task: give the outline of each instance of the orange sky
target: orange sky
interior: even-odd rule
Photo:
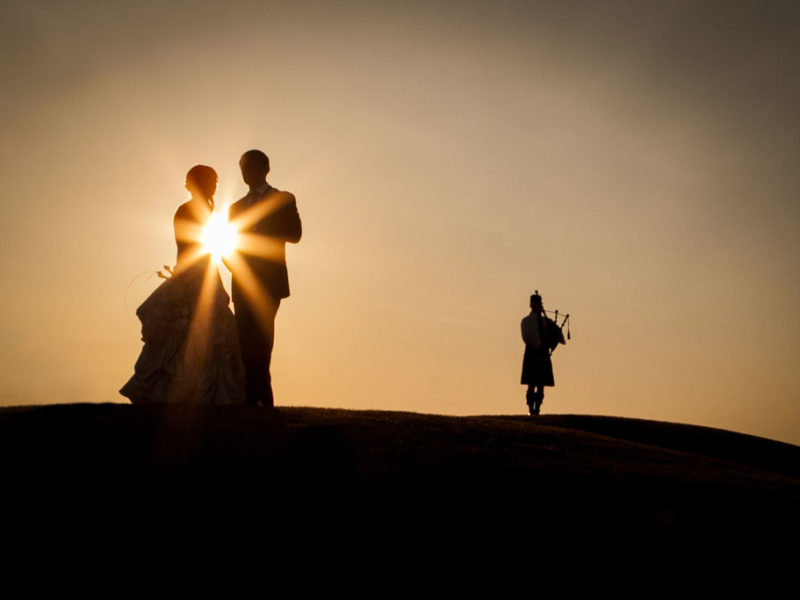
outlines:
[[[287,248],[292,297],[280,306],[273,371],[278,405],[349,407],[459,414],[520,413],[526,409],[519,375],[523,348],[518,329],[533,288],[542,291],[546,307],[572,313],[573,340],[554,355],[557,387],[546,395],[545,412],[607,414],[704,424],[800,443],[800,337],[798,259],[800,20],[793,3],[760,2],[732,11],[727,3],[589,2],[429,2],[372,3],[351,0],[332,6],[323,2],[141,2],[124,8],[98,2],[5,2],[0,12],[3,201],[0,318],[0,404],[124,401],[116,392],[130,375],[141,345],[135,308],[159,282],[151,273],[175,260],[171,215],[186,197],[182,177],[194,163],[210,164],[220,173],[219,203],[229,202],[246,192],[236,165],[242,150],[261,147],[272,158],[271,184],[295,193],[305,229],[301,244]]]

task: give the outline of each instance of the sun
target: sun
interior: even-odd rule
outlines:
[[[204,252],[209,253],[214,261],[218,263],[224,258],[229,257],[236,249],[238,236],[235,227],[228,222],[225,215],[219,212],[213,212],[210,217],[202,232],[200,240],[202,244]]]

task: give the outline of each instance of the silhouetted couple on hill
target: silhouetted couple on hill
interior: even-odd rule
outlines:
[[[275,406],[270,371],[275,319],[281,300],[290,294],[284,244],[299,242],[303,232],[294,195],[273,188],[266,180],[270,167],[268,156],[259,150],[250,150],[242,155],[239,166],[250,192],[229,207],[228,222],[239,236],[236,250],[221,260],[232,272],[232,293],[235,315],[229,309],[229,298],[222,283],[217,266],[203,242],[215,207],[213,198],[217,184],[217,173],[210,167],[199,164],[188,171],[185,185],[192,198],[179,207],[173,220],[178,260],[174,269],[167,269],[169,276],[136,311],[142,325],[143,348],[136,363],[134,375],[119,392],[136,404],[156,403],[230,404],[245,403],[266,407]]]

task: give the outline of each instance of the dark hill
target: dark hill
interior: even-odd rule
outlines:
[[[277,415],[247,407],[138,407],[116,403],[0,408],[0,461],[6,509],[17,510],[52,503],[79,507],[87,505],[163,515],[178,506],[206,512],[259,509],[289,514],[305,514],[366,527],[376,519],[398,523],[442,520],[453,523],[463,519],[493,527],[599,527],[632,533],[720,531],[731,530],[781,535],[797,532],[800,503],[800,447],[741,434],[701,427],[631,419],[577,415],[452,417],[410,413],[282,407]]]

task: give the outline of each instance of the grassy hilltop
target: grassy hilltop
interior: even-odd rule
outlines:
[[[97,506],[111,505],[157,512],[188,505],[198,508],[262,506],[270,510],[332,515],[365,526],[375,517],[407,522],[416,518],[529,523],[545,526],[603,527],[621,531],[684,532],[702,530],[796,531],[800,504],[800,447],[746,435],[702,427],[622,418],[571,415],[451,417],[411,413],[281,407],[277,415],[248,407],[140,407],[118,404],[84,404],[0,408],[0,465],[6,489],[5,502],[18,507],[48,499]]]

